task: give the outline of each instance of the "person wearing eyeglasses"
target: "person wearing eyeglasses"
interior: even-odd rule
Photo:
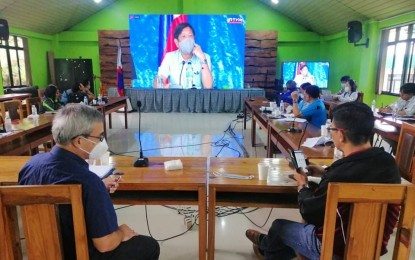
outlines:
[[[255,254],[266,259],[291,259],[296,256],[296,252],[309,259],[320,259],[320,255],[328,187],[330,182],[361,183],[383,183],[400,184],[401,178],[395,160],[392,156],[381,148],[371,146],[370,141],[373,137],[373,131],[375,119],[370,107],[360,102],[347,102],[337,106],[332,110],[333,118],[332,125],[327,129],[331,134],[334,144],[345,156],[326,168],[316,165],[310,165],[306,167],[309,173],[315,176],[321,176],[321,182],[316,186],[312,187],[309,183],[306,175],[302,171],[293,174],[292,178],[296,180],[298,187],[298,204],[301,215],[306,223],[301,223],[289,220],[275,219],[266,235],[252,229],[246,231],[247,238],[252,241]],[[334,238],[333,259],[343,259],[345,244],[344,238],[348,228],[350,205],[342,204],[337,208],[338,219],[336,223]],[[399,206],[388,206],[381,250],[381,256],[387,252],[386,247],[398,219],[399,213]]]
[[[82,104],[67,104],[64,108],[60,109],[54,118],[52,126],[52,134],[56,144],[49,153],[41,153],[33,156],[20,171],[18,181],[20,185],[73,184],[82,184],[82,196],[87,233],[90,259],[158,259],[160,251],[157,241],[151,237],[140,235],[128,226],[124,224],[118,226],[117,217],[109,193],[113,193],[117,189],[119,178],[110,177],[102,180],[94,173],[90,171],[86,159],[100,159],[108,150],[108,146],[104,136],[103,115],[97,110]],[[64,259],[76,259],[75,240],[70,205],[62,205],[59,209],[61,224],[62,241],[64,250]]]
[[[410,116],[415,114],[415,83],[407,83],[403,85],[402,85],[400,89],[400,96],[398,100],[384,108],[380,108],[378,112],[385,113],[391,113],[395,111],[397,115],[406,116]]]

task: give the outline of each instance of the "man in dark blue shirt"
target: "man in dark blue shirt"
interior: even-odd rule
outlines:
[[[93,108],[80,104],[69,104],[58,112],[53,120],[52,132],[56,145],[50,153],[42,153],[35,156],[23,167],[19,174],[19,184],[26,185],[55,184],[82,184],[82,194],[89,248],[90,259],[158,259],[160,251],[158,243],[153,238],[140,235],[125,224],[118,226],[117,219],[109,193],[114,192],[118,184],[111,178],[103,181],[95,174],[89,170],[88,164],[85,159],[95,159],[108,150],[103,133],[103,115]],[[65,259],[75,259],[75,243],[71,210],[69,206],[60,206],[60,220]]]

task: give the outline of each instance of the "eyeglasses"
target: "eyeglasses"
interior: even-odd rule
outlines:
[[[100,143],[101,142],[105,139],[105,137],[103,134],[99,136],[85,135],[83,136],[86,137],[90,137],[99,139]]]
[[[342,128],[337,128],[327,127],[327,131],[343,131],[346,129]]]

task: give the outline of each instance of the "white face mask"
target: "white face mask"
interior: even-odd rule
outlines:
[[[190,38],[186,38],[188,39],[183,40],[180,42],[179,43],[179,47],[180,51],[186,54],[191,54],[193,51],[195,43],[194,39]]]
[[[302,93],[300,93],[299,96],[301,99],[304,99],[304,94]]]
[[[351,91],[350,87],[345,87],[345,92],[350,92]]]
[[[81,148],[80,149],[88,153],[89,155],[89,159],[98,160],[108,151],[108,147],[109,148],[105,138],[101,141],[97,143],[94,142],[84,137],[83,138],[97,145],[89,152],[86,151]]]
[[[344,89],[345,89],[346,84],[345,83],[341,83],[341,88]]]

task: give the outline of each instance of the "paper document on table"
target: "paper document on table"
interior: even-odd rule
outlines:
[[[297,122],[302,123],[307,121],[306,119],[300,118],[296,118],[292,117],[292,114],[291,117],[288,116],[284,114],[285,115],[282,115],[286,117],[278,119],[278,121],[291,122]]]
[[[303,146],[311,148],[318,145],[324,144],[328,142],[332,141],[332,139],[328,137],[320,136],[321,137],[307,138],[305,141],[301,146]]]
[[[94,173],[99,177],[102,179],[107,177],[113,173],[115,169],[114,167],[106,165],[89,165],[89,170]]]
[[[6,137],[7,136],[11,134],[13,132],[7,132],[5,133],[0,133],[0,138]]]

